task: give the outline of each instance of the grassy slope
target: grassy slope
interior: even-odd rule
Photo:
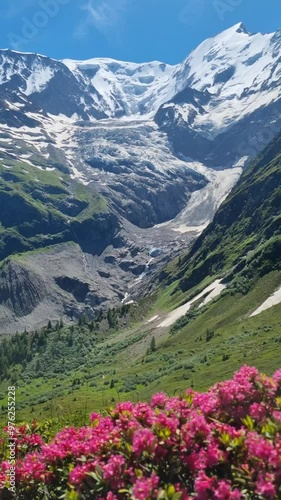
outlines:
[[[27,163],[10,160],[5,160],[0,165],[0,194],[3,205],[0,215],[0,261],[12,254],[31,250],[62,242],[76,240],[72,229],[74,224],[82,224],[100,214],[108,214],[108,208],[104,199],[82,185],[70,180],[68,175],[64,174],[57,170],[48,171],[33,167]]]
[[[63,414],[72,422],[83,422],[91,410],[99,410],[115,401],[131,399],[148,399],[154,392],[163,390],[171,395],[182,391],[190,386],[200,390],[205,389],[214,382],[228,377],[244,363],[256,366],[267,373],[271,373],[281,366],[281,304],[253,318],[249,318],[249,314],[259,306],[281,283],[281,273],[276,271],[257,281],[253,289],[247,294],[226,295],[209,305],[206,311],[172,336],[168,329],[155,329],[154,324],[146,325],[142,322],[120,331],[98,332],[91,333],[86,326],[75,327],[73,347],[68,347],[69,328],[62,329],[59,335],[55,332],[48,334],[48,349],[34,358],[17,378],[16,384],[18,389],[17,400],[19,404],[24,406],[18,413],[18,418],[42,418]],[[0,386],[0,405],[4,405],[2,415],[5,416],[5,394],[8,383],[5,379]],[[157,352],[147,354],[153,334],[156,336]],[[214,337],[207,343],[206,332],[207,327],[215,331]],[[110,388],[112,378],[115,386]],[[41,398],[46,398],[40,405]],[[36,365],[40,360],[40,368]]]

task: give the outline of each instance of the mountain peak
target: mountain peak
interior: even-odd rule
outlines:
[[[235,28],[236,32],[239,33],[249,34],[249,33],[246,28],[244,24],[241,22],[239,23],[232,28]]]
[[[220,38],[224,38],[225,36],[230,37],[236,35],[237,33],[239,34],[243,34],[248,35],[250,34],[247,30],[245,26],[242,22],[240,22],[236,24],[223,31],[216,36],[215,39]]]

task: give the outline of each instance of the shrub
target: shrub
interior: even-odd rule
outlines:
[[[70,500],[193,500],[281,499],[281,369],[270,379],[253,368],[245,366],[230,380],[217,384],[206,393],[202,394],[189,389],[184,396],[170,398],[161,393],[154,396],[150,403],[120,403],[114,408],[108,410],[106,415],[92,414],[90,426],[80,428],[64,428],[51,442],[45,442],[47,433],[41,431],[35,424],[18,428],[16,479],[17,483],[17,498],[22,500],[48,498],[64,498]],[[7,489],[7,449],[2,441],[0,448],[3,460],[0,467],[1,498],[15,498]]]
[[[209,342],[214,338],[215,334],[214,330],[207,329],[206,332],[206,342]]]

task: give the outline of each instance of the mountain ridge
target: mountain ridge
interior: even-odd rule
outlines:
[[[55,73],[61,71],[73,76],[75,80],[74,88],[82,83],[87,87],[91,100],[87,102],[96,108],[95,114],[89,116],[95,119],[101,119],[106,117],[117,118],[138,114],[153,117],[161,105],[168,101],[176,94],[182,91],[188,85],[200,90],[205,86],[209,86],[208,71],[202,72],[202,66],[200,62],[201,52],[204,57],[205,65],[213,59],[217,49],[225,52],[223,64],[228,63],[226,46],[231,54],[231,45],[243,45],[245,36],[250,47],[249,52],[252,59],[245,58],[245,63],[251,66],[251,72],[256,67],[258,60],[253,59],[261,55],[262,51],[268,52],[268,48],[278,35],[281,31],[267,34],[249,34],[244,28],[241,22],[219,34],[210,38],[201,43],[198,48],[191,52],[183,62],[175,65],[170,65],[157,61],[142,63],[135,63],[105,58],[95,58],[79,61],[68,59],[57,60],[46,56],[3,49],[0,53],[14,54],[17,58],[35,59],[54,64],[53,72],[46,73],[46,68],[34,67],[39,72],[37,83],[42,85],[55,77]],[[215,72],[223,84],[225,78],[229,78],[224,71]],[[24,91],[28,95],[32,94],[32,86],[30,80]],[[81,117],[87,115],[87,103]],[[100,107],[97,98],[102,100]],[[136,104],[140,99],[140,107]],[[110,85],[115,87],[112,92]],[[121,88],[118,81],[120,76]],[[194,79],[194,70],[197,75]],[[219,80],[214,88],[218,87]],[[133,101],[130,103],[129,95]],[[35,91],[40,91],[40,86]],[[217,69],[221,66],[217,63]],[[151,89],[152,95],[148,95]],[[18,69],[22,68],[20,63]],[[198,79],[198,70],[200,75]]]
[[[41,263],[49,256],[51,267],[38,265],[36,283],[50,276],[50,301],[45,314],[63,317],[67,320],[85,312],[93,316],[97,307],[76,300],[76,289],[90,289],[89,302],[94,304],[136,300],[142,292],[143,284],[170,259],[179,256],[211,221],[220,205],[234,186],[243,170],[281,129],[281,92],[279,71],[281,43],[280,33],[251,35],[239,24],[204,42],[181,63],[175,67],[158,62],[138,64],[99,59],[79,62],[68,61],[68,65],[44,56],[0,50],[0,187],[3,199],[14,215],[16,206],[22,207],[21,217],[8,218],[5,210],[0,217],[0,258],[21,259],[22,265],[29,267],[30,252],[35,251]],[[18,320],[0,299],[0,329],[2,305],[6,329],[14,329],[6,320],[8,314],[12,323]],[[53,254],[68,257],[73,267],[68,269],[54,261]],[[109,226],[105,247],[99,244],[103,233],[100,221],[107,219]],[[29,321],[32,328],[39,317],[35,310],[21,322]],[[246,69],[252,76],[251,90],[244,79]],[[28,221],[30,212],[37,215],[37,224]],[[158,256],[152,258],[150,254],[152,248],[158,249]],[[74,243],[78,248],[66,247],[67,243]],[[87,245],[88,234],[92,243]],[[99,265],[102,276],[96,271]],[[60,312],[54,305],[60,304]]]

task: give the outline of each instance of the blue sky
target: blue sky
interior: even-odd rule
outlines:
[[[106,57],[139,62],[153,60],[159,60],[173,64],[181,61],[203,40],[220,32],[232,25],[242,21],[250,32],[270,32],[281,28],[281,0],[107,0],[0,0],[0,47],[40,53],[59,59],[63,58],[84,59],[95,57]]]

